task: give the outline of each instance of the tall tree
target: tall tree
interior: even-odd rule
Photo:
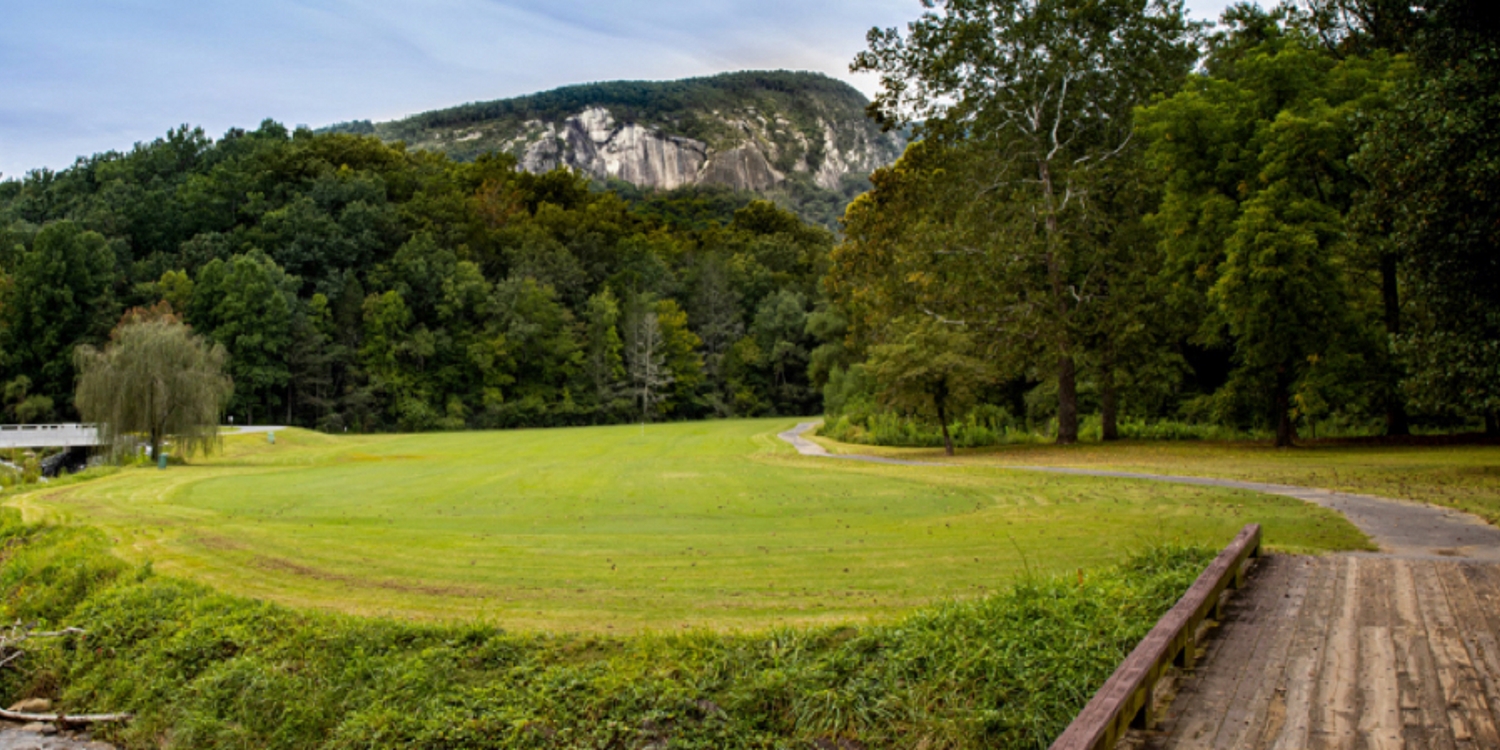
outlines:
[[[691,323],[702,341],[704,352],[704,372],[711,386],[710,403],[720,416],[732,414],[731,399],[725,389],[724,360],[731,347],[744,334],[744,325],[741,309],[741,296],[732,286],[726,261],[718,253],[708,252],[697,263],[697,276],[689,310]]]
[[[667,389],[676,380],[668,364],[668,350],[654,302],[648,298],[638,298],[632,301],[630,313],[627,317],[626,362],[633,398],[638,405],[642,422],[650,421],[668,395]]]
[[[622,394],[626,377],[623,354],[624,345],[618,331],[620,320],[619,303],[612,291],[607,288],[589,298],[584,310],[585,354],[583,369],[592,396],[597,416],[616,411],[616,403]]]
[[[229,368],[236,386],[231,408],[241,414],[245,424],[254,424],[256,419],[275,419],[285,396],[289,375],[286,353],[291,342],[293,305],[297,280],[289,276],[261,251],[254,251],[223,261],[215,260],[202,267],[194,284],[188,320],[212,339],[224,345],[231,357]]]
[[[703,341],[689,328],[687,315],[673,298],[656,300],[652,310],[656,316],[657,325],[661,333],[665,365],[672,378],[671,398],[663,402],[661,411],[692,414],[694,409],[699,406],[698,388],[703,382],[703,359],[699,350]]]
[[[1411,315],[1410,325],[1391,330],[1399,354],[1409,368],[1408,393],[1418,407],[1430,412],[1482,416],[1489,431],[1500,432],[1500,206],[1500,137],[1494,124],[1500,121],[1500,47],[1492,7],[1465,0],[1447,0],[1429,5],[1414,54],[1420,73],[1404,81],[1390,108],[1378,115],[1353,162],[1370,183],[1358,207],[1366,232],[1382,238],[1383,259],[1394,279],[1398,262],[1405,274],[1410,303],[1401,307]],[[1388,313],[1397,324],[1400,320],[1393,294],[1387,297]]]
[[[1320,47],[1315,38],[1280,15],[1240,6],[1225,14],[1232,30],[1217,41],[1205,75],[1194,77],[1179,93],[1142,111],[1138,117],[1150,146],[1149,163],[1165,179],[1164,198],[1152,221],[1159,233],[1177,303],[1200,312],[1200,340],[1231,342],[1238,365],[1229,393],[1263,393],[1262,412],[1272,418],[1278,446],[1290,445],[1295,437],[1298,401],[1313,401],[1311,372],[1320,362],[1355,361],[1371,324],[1380,320],[1373,305],[1354,304],[1362,296],[1349,277],[1360,248],[1351,241],[1345,220],[1359,185],[1348,164],[1365,114],[1382,108],[1399,73],[1400,65],[1384,52],[1340,59]],[[1367,365],[1349,368],[1348,378],[1367,378],[1376,387],[1385,377]]]
[[[910,25],[906,36],[896,29],[870,31],[869,50],[858,55],[851,70],[880,73],[882,86],[871,111],[890,124],[915,124],[919,135],[938,144],[964,144],[972,165],[978,170],[964,200],[980,199],[998,210],[969,212],[993,224],[974,251],[1006,257],[989,264],[994,283],[1012,290],[1008,297],[1026,308],[1024,330],[1013,320],[971,321],[979,332],[1010,344],[1021,337],[1038,341],[1058,384],[1058,442],[1069,443],[1077,439],[1078,306],[1094,269],[1090,245],[1071,230],[1090,219],[1096,166],[1119,155],[1131,145],[1131,109],[1176,85],[1197,57],[1193,27],[1183,19],[1180,2],[1124,0],[945,0]]]
[[[74,381],[73,349],[80,343],[101,341],[108,332],[115,312],[112,290],[116,261],[105,237],[69,220],[48,224],[38,232],[30,250],[22,252],[0,306],[0,352],[4,352],[5,367],[12,377],[23,375],[29,378],[33,394],[53,399],[59,406],[71,403]]]
[[[950,419],[973,403],[977,390],[988,374],[983,362],[972,356],[973,343],[965,333],[928,319],[914,321],[898,320],[892,324],[892,342],[871,347],[868,367],[878,384],[880,399],[889,405],[905,410],[929,413],[939,422],[947,456],[953,456],[955,451],[949,428]]]
[[[75,402],[84,420],[99,423],[103,439],[118,446],[132,434],[145,434],[153,456],[160,456],[164,440],[171,437],[184,455],[210,450],[218,441],[218,423],[234,387],[225,372],[227,354],[224,348],[195,336],[166,306],[148,311],[133,310],[111,334],[110,343],[100,350],[85,344],[75,352],[79,378]]]

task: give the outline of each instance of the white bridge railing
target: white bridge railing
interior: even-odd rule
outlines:
[[[87,447],[99,445],[99,432],[95,424],[50,424],[48,425],[0,425],[0,449],[17,448],[67,447]]]

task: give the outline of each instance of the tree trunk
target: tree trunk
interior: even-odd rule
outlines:
[[[1076,382],[1076,370],[1074,361],[1070,354],[1064,353],[1059,359],[1058,388],[1058,432],[1056,440],[1057,444],[1072,444],[1078,441],[1078,416]]]
[[[935,403],[938,417],[945,447],[946,456],[955,456],[954,446],[949,432],[948,423],[944,400],[938,398]]]
[[[1399,290],[1397,284],[1397,256],[1388,253],[1381,258],[1382,290],[1385,322],[1389,339],[1394,339],[1400,332]],[[1390,362],[1387,367],[1386,399],[1386,435],[1391,436],[1404,436],[1410,434],[1409,420],[1399,385],[1399,375],[1395,362]]]
[[[1059,366],[1058,379],[1058,432],[1056,442],[1060,444],[1071,444],[1077,441],[1077,414],[1076,369],[1071,350],[1071,341],[1067,331],[1069,308],[1065,283],[1065,272],[1059,239],[1060,232],[1050,165],[1046,159],[1042,159],[1037,166],[1043,194],[1043,205],[1047,246],[1046,261],[1049,284],[1058,330],[1056,342]]]
[[[1104,346],[1101,376],[1101,440],[1106,441],[1114,441],[1119,439],[1117,422],[1118,418],[1118,397],[1114,369],[1114,348],[1110,343]]]
[[[148,395],[147,413],[150,420],[150,427],[148,435],[151,451],[151,460],[159,463],[162,438],[160,424],[155,403],[158,389],[153,385],[149,388]]]
[[[1276,447],[1292,447],[1296,436],[1295,427],[1290,416],[1290,383],[1284,365],[1277,371],[1274,398],[1274,407],[1276,411],[1277,425],[1275,443]]]

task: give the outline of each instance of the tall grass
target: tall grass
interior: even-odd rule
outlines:
[[[1034,578],[989,596],[934,606],[887,623],[726,634],[702,631],[621,638],[510,632],[486,626],[430,626],[302,612],[233,596],[129,566],[108,554],[104,538],[90,528],[23,526],[13,510],[0,511],[0,541],[6,557],[0,575],[0,616],[48,625],[80,625],[88,634],[42,645],[0,679],[1,699],[52,696],[68,711],[133,710],[138,718],[107,737],[128,747],[211,748],[781,748],[812,747],[1045,748],[1131,648],[1188,586],[1213,553],[1201,548],[1161,547],[1144,551],[1121,566],[1053,578]]]
[[[828,418],[818,434],[846,443],[900,447],[941,447],[945,444],[938,424],[906,417],[893,412],[872,410]],[[1044,442],[1048,439],[1045,435],[1016,426],[1005,412],[997,409],[989,410],[981,408],[948,425],[956,447],[977,447],[1004,444]]]
[[[940,447],[944,444],[938,425],[886,411],[850,414],[829,418],[818,434],[844,443],[899,447]],[[1124,439],[1167,441],[1196,440],[1251,440],[1267,437],[1263,432],[1249,431],[1219,425],[1166,420],[1151,421],[1136,419],[1125,419],[1118,422],[1119,438]],[[1048,442],[1055,437],[1050,430],[1020,427],[1005,419],[992,419],[981,413],[972,413],[948,426],[956,447],[969,447]],[[1080,420],[1079,437],[1083,440],[1099,441],[1102,435],[1102,426],[1098,415],[1087,415]]]

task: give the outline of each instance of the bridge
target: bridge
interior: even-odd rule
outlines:
[[[1248,527],[1128,658],[1051,750],[1249,750],[1441,748],[1447,750],[1500,748],[1500,530],[1455,513],[1426,549],[1403,549],[1399,539],[1381,539],[1383,552],[1305,557],[1279,554],[1248,560],[1259,547],[1259,526]]]
[[[47,424],[45,425],[0,425],[0,450],[11,449],[59,448],[86,448],[100,445],[99,432],[95,424]]]

